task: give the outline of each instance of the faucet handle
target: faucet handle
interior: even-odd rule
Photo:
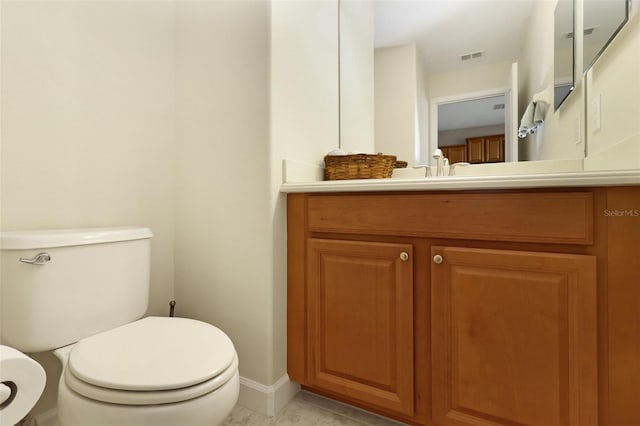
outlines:
[[[443,157],[443,153],[441,149],[437,148],[434,152],[432,156],[434,159],[438,159]]]
[[[455,174],[455,168],[459,166],[468,166],[471,164],[467,162],[457,162],[459,163],[454,163],[449,166],[449,176],[454,176]]]

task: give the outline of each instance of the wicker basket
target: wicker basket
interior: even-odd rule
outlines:
[[[390,178],[392,174],[394,166],[397,156],[377,154],[354,154],[352,155],[329,155],[325,156],[325,180],[369,179]]]
[[[395,168],[407,168],[409,162],[405,161],[397,160],[399,161],[395,161],[394,169]]]

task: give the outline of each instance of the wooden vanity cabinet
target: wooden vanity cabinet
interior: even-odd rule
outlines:
[[[640,187],[509,191],[289,194],[287,198],[288,248],[288,372],[291,379],[301,383],[305,389],[415,425],[640,425],[637,397],[640,393],[640,272],[637,262],[640,242]]]

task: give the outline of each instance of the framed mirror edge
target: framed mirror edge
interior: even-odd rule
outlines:
[[[625,16],[616,29],[609,38],[603,46],[593,58],[589,64],[583,68],[582,73],[586,74],[598,60],[606,50],[629,20],[630,16],[631,6],[631,0],[625,0],[625,9],[624,7]],[[584,9],[583,12],[584,15]]]

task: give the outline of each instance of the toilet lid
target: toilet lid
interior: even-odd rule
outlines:
[[[76,343],[69,356],[67,367],[75,377],[87,383],[109,389],[129,391],[157,391],[177,389],[198,384],[216,377],[227,369],[235,360],[235,350],[231,341],[222,331],[211,325],[200,321],[182,318],[148,317],[90,337]]]

